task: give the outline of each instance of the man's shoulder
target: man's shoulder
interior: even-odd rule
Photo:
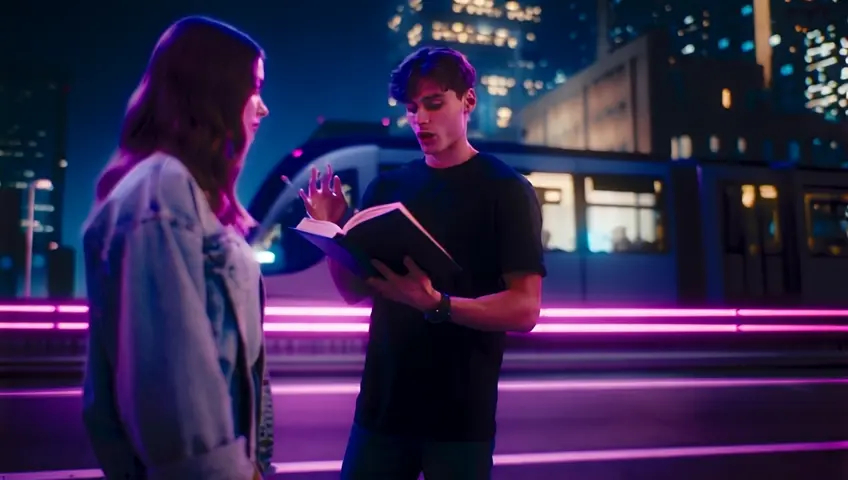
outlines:
[[[533,188],[529,180],[521,173],[513,167],[495,155],[489,153],[481,152],[478,155],[480,161],[478,162],[479,173],[481,178],[488,182],[494,183],[497,190],[503,193],[514,192],[518,192]]]
[[[384,166],[382,170],[378,174],[374,181],[389,182],[403,181],[417,174],[421,167],[425,165],[423,157],[422,158],[418,158],[402,163]]]

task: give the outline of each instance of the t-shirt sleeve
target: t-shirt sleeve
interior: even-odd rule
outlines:
[[[541,206],[532,185],[523,178],[510,178],[503,183],[499,189],[496,202],[497,245],[500,264],[502,274],[517,273],[547,275],[544,263],[544,249],[542,243],[542,217]]]

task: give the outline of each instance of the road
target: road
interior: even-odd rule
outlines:
[[[572,479],[601,480],[755,478],[820,480],[848,478],[848,381],[830,377],[725,379],[638,377],[584,379],[575,378],[511,379],[503,381],[499,406],[495,480]],[[47,479],[46,471],[96,469],[96,463],[88,447],[80,419],[81,400],[76,389],[0,391],[0,480],[6,472],[42,472],[25,478]],[[275,461],[285,474],[281,478],[312,480],[338,478],[337,470],[352,419],[356,385],[349,379],[330,384],[327,380],[299,379],[295,382],[275,382],[277,447]],[[87,472],[76,471],[54,478],[84,477]],[[22,475],[11,475],[8,480],[21,479]]]

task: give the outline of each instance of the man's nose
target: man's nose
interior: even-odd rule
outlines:
[[[414,116],[414,119],[417,124],[425,124],[429,122],[429,115],[426,111],[425,109],[419,109]]]

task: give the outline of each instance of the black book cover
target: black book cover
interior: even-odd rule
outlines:
[[[296,228],[293,229],[331,258],[362,278],[378,274],[369,261],[373,259],[381,261],[394,271],[401,274],[407,273],[402,261],[407,255],[432,278],[443,278],[458,273],[461,269],[445,250],[425,232],[404,208],[395,208],[357,223],[347,233],[340,233],[331,238],[321,234],[313,233]]]

